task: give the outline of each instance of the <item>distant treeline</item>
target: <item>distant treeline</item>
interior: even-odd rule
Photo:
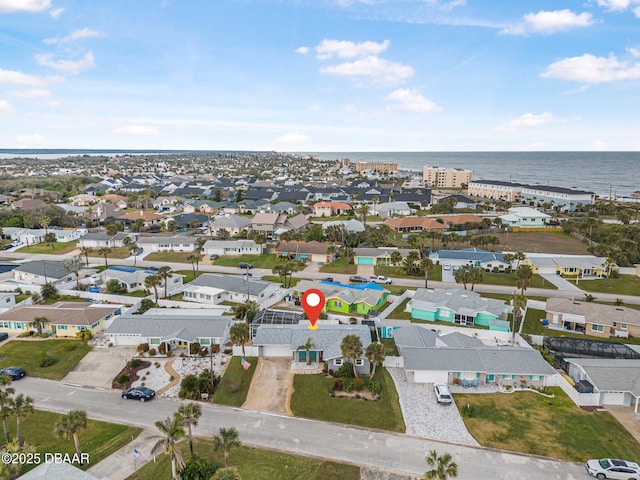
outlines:
[[[100,181],[100,179],[88,176],[68,175],[44,176],[20,176],[16,177],[8,175],[2,175],[0,178],[0,192],[17,196],[25,196],[25,192],[31,197],[31,189],[39,189],[62,193],[64,197],[72,196],[83,192],[86,185]]]

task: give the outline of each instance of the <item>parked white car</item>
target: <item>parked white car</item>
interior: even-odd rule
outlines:
[[[602,480],[605,479],[640,480],[640,467],[637,463],[623,460],[606,458],[604,459],[592,459],[587,461],[586,466],[587,472],[592,476]]]
[[[452,397],[448,387],[446,384],[434,384],[434,389],[438,403],[445,404],[452,404]]]
[[[373,282],[379,284],[391,284],[392,282],[390,278],[383,276],[371,276],[369,279],[370,282]]]

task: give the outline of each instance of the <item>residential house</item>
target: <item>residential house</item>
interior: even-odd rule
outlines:
[[[590,255],[553,255],[529,253],[522,263],[528,264],[531,267],[534,274],[553,274],[571,278],[602,278],[606,277],[608,273],[605,267],[607,260],[605,257],[597,257]],[[612,270],[618,267],[612,266]]]
[[[404,216],[411,215],[412,211],[407,202],[401,201],[393,201],[395,202],[390,202],[374,205],[370,212],[375,215],[379,215],[381,217]]]
[[[43,285],[47,283],[51,283],[55,284],[69,282],[75,280],[75,275],[64,268],[62,262],[46,260],[32,260],[21,265],[13,270],[14,278],[15,281],[36,285]]]
[[[14,241],[18,241],[25,245],[33,245],[44,242],[45,235],[48,233],[53,233],[56,237],[56,242],[65,243],[76,241],[86,234],[86,229],[64,229],[60,228],[38,229],[30,229],[18,227],[3,227],[3,237],[8,238]]]
[[[507,347],[486,346],[478,339],[457,332],[441,336],[436,332],[418,325],[414,325],[394,330],[393,334],[397,346],[402,356],[406,379],[411,383],[440,383],[470,386],[493,384],[504,387],[518,388],[522,386],[543,387],[547,385],[548,379],[557,375],[555,369],[548,364],[537,350],[532,348],[511,346]]]
[[[257,329],[252,343],[258,347],[260,357],[278,357],[289,358],[293,361],[317,363],[326,362],[328,368],[335,370],[339,369],[346,360],[342,354],[341,344],[346,335],[357,335],[361,340],[363,347],[363,355],[355,361],[356,370],[361,374],[370,374],[370,365],[364,356],[364,352],[371,342],[371,334],[369,327],[360,325],[323,325],[315,330],[309,330],[307,325],[299,324],[291,325],[260,325]],[[307,359],[307,349],[302,348],[310,340],[309,359]]]
[[[68,199],[71,204],[75,206],[86,206],[91,205],[97,202],[100,197],[96,197],[95,195],[91,195],[84,193],[69,197]]]
[[[194,224],[196,229],[204,229],[206,225],[210,222],[210,218],[208,215],[191,213],[183,213],[176,215],[164,218],[164,223],[167,227],[170,222],[174,222],[176,229],[181,230],[192,229]]]
[[[233,320],[231,316],[213,316],[205,310],[198,310],[197,314],[183,315],[181,310],[173,312],[169,315],[156,315],[152,314],[134,315],[124,315],[115,319],[105,331],[113,345],[138,345],[142,343],[147,343],[149,347],[157,350],[163,342],[171,351],[181,348],[185,348],[188,355],[190,345],[194,343],[207,347],[211,345],[222,345],[227,341],[229,327]]]
[[[223,232],[225,232],[230,236],[235,236],[248,231],[252,223],[250,219],[240,216],[232,214],[227,214],[223,216],[215,216],[213,220],[209,224],[210,231],[211,235],[219,235]]]
[[[283,214],[293,215],[297,213],[299,205],[285,201],[278,201],[280,202],[270,205],[270,211]]]
[[[503,301],[495,299],[481,297],[478,293],[461,289],[434,289],[418,288],[414,296],[407,304],[407,310],[411,312],[411,317],[416,319],[430,322],[441,321],[464,326],[472,326],[477,325],[487,327],[491,330],[510,332],[507,317],[510,309]]]
[[[455,215],[444,215],[438,216],[438,219],[443,221],[446,224],[451,227],[479,227],[483,219],[477,215],[465,214],[457,214]]]
[[[342,202],[326,201],[321,201],[313,205],[314,212],[314,216],[319,217],[329,217],[342,215],[347,213],[352,210],[351,205]]]
[[[351,219],[345,220],[322,222],[322,227],[325,232],[327,228],[334,227],[343,227],[346,233],[353,233],[364,232],[365,228],[364,224],[360,221],[355,219]]]
[[[89,330],[94,334],[101,332],[106,321],[121,313],[122,305],[90,304],[82,302],[58,302],[52,305],[20,305],[0,315],[0,331],[22,333],[35,330],[31,325],[37,317],[45,318],[46,322],[43,331],[47,331],[58,337],[76,337],[79,331]]]
[[[434,231],[445,232],[448,228],[446,225],[430,218],[424,217],[404,217],[402,218],[389,218],[385,220],[386,225],[393,231],[395,232],[407,234],[417,233],[425,231]]]
[[[548,298],[546,305],[546,320],[550,328],[582,333],[592,336],[608,338],[613,337],[640,337],[640,311],[635,309],[623,306],[613,306],[562,298]]]
[[[388,297],[390,292],[380,285],[373,283],[367,283],[356,285],[347,285],[325,282],[321,283],[308,280],[301,280],[297,285],[293,287],[296,293],[300,296],[308,289],[313,288],[320,290],[325,295],[325,302],[324,311],[340,314],[349,315],[357,314],[362,315],[374,314],[382,310],[388,304]]]
[[[285,223],[285,227],[288,227],[289,231],[296,233],[303,233],[311,226],[311,222],[309,222],[304,214],[300,213],[292,217],[289,217]]]
[[[197,250],[197,238],[195,237],[183,235],[167,236],[161,235],[142,235],[137,239],[137,244],[144,249],[145,252],[159,252],[164,251],[187,252],[193,252]]]
[[[168,213],[177,211],[182,209],[182,204],[183,206],[186,202],[183,197],[175,196],[158,196],[153,202],[153,208],[159,213]]]
[[[144,228],[148,228],[153,225],[160,225],[165,216],[151,211],[139,210],[141,211],[126,213],[120,215],[114,219],[117,222],[123,223],[128,226],[132,225],[134,223],[139,220],[142,220]]]
[[[276,230],[283,227],[286,223],[287,219],[286,215],[278,213],[256,213],[251,222],[251,230],[259,234],[263,234],[268,239],[274,239]]]
[[[548,225],[551,218],[551,216],[530,207],[513,207],[508,209],[508,214],[499,216],[504,226],[521,228],[544,227]]]
[[[389,266],[393,264],[391,260],[391,254],[395,251],[401,253],[403,259],[406,257],[411,249],[407,249],[394,247],[380,247],[376,248],[354,248],[354,263],[357,265],[378,265]]]
[[[140,235],[136,233],[131,233],[119,232],[113,236],[109,235],[105,232],[97,232],[93,233],[88,233],[81,238],[78,243],[79,248],[85,247],[88,248],[118,248],[126,246],[126,238],[129,238],[129,243],[135,243]]]
[[[112,266],[99,273],[104,288],[112,280],[117,280],[120,285],[125,288],[127,292],[142,290],[146,289],[145,280],[148,276],[158,274],[157,270],[151,270],[143,268],[139,268],[124,266]],[[182,287],[184,276],[173,272],[171,276],[168,280],[167,291],[171,291]],[[158,288],[159,293],[164,292],[164,280]]]
[[[19,476],[21,480],[100,480],[98,477],[82,470],[70,463],[46,461],[24,474]],[[89,455],[87,452],[83,455]]]
[[[245,275],[202,274],[184,287],[183,300],[200,303],[214,305],[224,302],[243,303],[253,300],[262,308],[266,308],[283,299],[284,292],[278,283],[255,279],[245,273]]]
[[[264,249],[264,245],[260,244],[256,244],[254,240],[208,240],[203,244],[202,252],[206,255],[210,255],[215,254],[221,256],[259,255],[263,253]]]
[[[455,201],[454,208],[457,209],[471,209],[475,210],[477,207],[477,202],[465,196],[457,194],[454,194],[443,197],[438,200],[438,204],[443,204],[449,201]]]
[[[103,225],[107,219],[114,219],[123,212],[119,211],[116,206],[110,203],[98,203],[91,208],[91,219]]]
[[[257,332],[257,328],[262,325],[297,325],[304,319],[303,315],[299,313],[291,311],[268,309],[264,309],[256,313],[250,324],[250,335],[253,340]]]
[[[276,256],[292,258],[296,260],[320,263],[330,263],[333,255],[328,253],[329,246],[328,244],[316,241],[302,242],[288,242],[280,241],[276,248]]]
[[[511,267],[510,263],[504,260],[504,253],[491,252],[475,247],[458,250],[447,250],[443,249],[430,254],[430,258],[435,262],[442,264],[448,263],[453,266],[478,267],[488,272],[502,272],[509,271]]]
[[[195,213],[197,212],[209,215],[215,214],[219,209],[225,206],[226,202],[216,202],[208,200],[198,200],[184,207],[184,213]]]
[[[21,199],[13,201],[12,206],[14,208],[19,208],[23,210],[28,211],[35,210],[39,208],[46,207],[47,203],[42,200],[38,199],[25,198],[21,198]]]

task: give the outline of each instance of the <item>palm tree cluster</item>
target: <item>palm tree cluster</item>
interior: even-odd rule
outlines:
[[[12,381],[10,377],[3,375],[0,378],[0,416],[3,425],[5,444],[12,441],[7,420],[11,417],[15,417],[16,421],[16,433],[15,442],[22,447],[24,441],[21,437],[21,422],[34,412],[33,399],[21,393],[15,396],[15,390],[11,385]]]
[[[481,284],[484,280],[484,270],[480,267],[463,266],[454,272],[454,278],[456,282],[463,284],[465,290],[467,289],[467,285],[471,285],[470,291],[473,291],[476,284]]]

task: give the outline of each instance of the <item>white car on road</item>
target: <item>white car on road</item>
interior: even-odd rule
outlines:
[[[604,459],[592,459],[587,461],[586,466],[587,472],[592,476],[602,480],[605,479],[640,480],[640,467],[637,463],[623,460],[606,458]]]

